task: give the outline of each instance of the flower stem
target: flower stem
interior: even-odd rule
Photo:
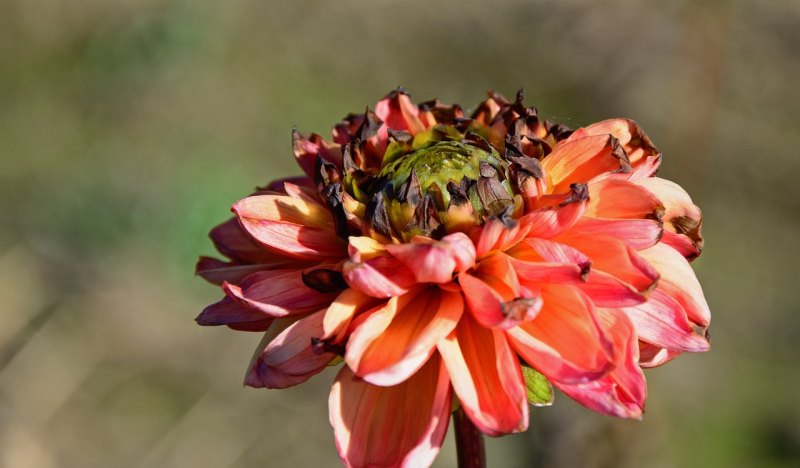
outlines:
[[[464,412],[460,406],[455,412],[454,417],[454,425],[456,441],[458,466],[460,468],[486,468],[486,459],[483,435]]]

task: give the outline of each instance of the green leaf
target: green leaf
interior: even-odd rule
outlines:
[[[549,406],[553,404],[554,395],[552,386],[545,376],[530,367],[523,365],[522,367],[523,377],[525,381],[527,397],[529,404],[536,406]]]

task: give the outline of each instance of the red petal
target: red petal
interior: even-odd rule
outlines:
[[[567,286],[543,285],[542,294],[544,305],[535,320],[520,325],[507,331],[511,343],[525,361],[555,382],[572,384],[583,383],[598,379],[607,373],[613,366],[613,351],[612,344],[599,325],[594,307],[587,297],[576,288]]]
[[[258,355],[250,367],[245,380],[246,385],[258,388],[287,388],[304,382],[314,375],[322,371],[336,354],[324,352],[317,354],[312,347],[312,338],[318,338],[323,334],[322,323],[324,314],[320,312],[301,319],[291,325],[275,337]]]
[[[465,412],[480,430],[487,435],[495,436],[527,430],[528,420],[528,411],[525,387],[519,363],[502,332],[483,328],[468,316],[464,316],[455,331],[438,345],[452,382],[453,387]]]
[[[330,422],[333,427],[338,452],[347,467],[364,467],[393,466],[416,467],[429,466],[437,456],[447,430],[451,408],[451,396],[449,379],[438,355],[434,355],[423,368],[402,384],[391,387],[380,387],[369,384],[358,377],[346,365],[339,373],[332,388],[329,400],[329,412]]]
[[[433,352],[437,343],[454,329],[463,312],[463,302],[459,293],[447,292],[434,287],[397,298],[392,298],[386,306],[371,311],[368,316],[350,335],[345,356],[346,363],[358,375],[368,382],[376,385],[387,386],[395,385],[409,378],[426,362]]]
[[[273,317],[281,317],[289,315],[298,315],[326,308],[336,296],[336,293],[322,293],[308,287],[303,283],[301,270],[276,270],[272,271],[262,271],[250,275],[242,282],[241,286],[225,283],[223,288],[228,296],[252,309]]]

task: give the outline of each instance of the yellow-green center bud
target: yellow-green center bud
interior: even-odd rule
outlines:
[[[517,204],[512,188],[507,178],[508,164],[493,147],[480,138],[473,135],[465,137],[451,127],[435,129],[417,136],[412,141],[393,141],[387,149],[384,163],[370,187],[371,198],[368,208],[367,217],[376,233],[405,240],[417,234],[436,237],[455,231],[462,231],[482,222],[489,216],[499,215]]]

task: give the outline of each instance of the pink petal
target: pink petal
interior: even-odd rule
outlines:
[[[234,217],[215,227],[209,232],[209,236],[220,253],[232,259],[241,263],[267,263],[286,262],[292,260],[275,253],[267,250],[249,236],[246,231],[242,228],[237,219]]]
[[[345,361],[354,372],[368,382],[376,385],[385,386],[395,385],[409,378],[426,362],[433,352],[437,343],[454,329],[463,312],[463,302],[459,293],[447,292],[431,286],[419,292],[410,293],[399,298],[392,298],[387,305],[369,312],[369,316],[351,333],[346,348]]]
[[[438,355],[433,355],[425,366],[407,381],[393,387],[381,387],[372,385],[359,378],[346,365],[339,373],[332,388],[329,400],[329,415],[339,455],[347,467],[416,467],[429,466],[437,456],[447,430],[451,408],[450,381]]]
[[[620,309],[632,322],[640,339],[660,347],[690,352],[698,352],[707,351],[710,347],[706,338],[700,334],[703,330],[691,323],[688,318],[684,309],[678,301],[665,293],[658,288],[649,298],[646,303],[637,306]]]
[[[635,182],[654,194],[664,203],[666,210],[664,215],[665,231],[664,242],[672,246],[688,259],[692,259],[700,255],[703,245],[703,238],[701,233],[702,223],[702,214],[700,210],[692,201],[689,195],[678,185],[670,181],[656,177],[642,178]]]
[[[465,234],[458,232],[444,237],[439,241],[417,236],[410,243],[402,244],[386,245],[386,250],[399,260],[413,272],[418,282],[445,283],[452,281],[452,273],[468,269],[474,265],[476,255],[473,243]]]
[[[647,299],[645,294],[638,291],[629,284],[619,279],[615,276],[601,270],[595,269],[590,272],[585,283],[576,285],[592,302],[595,306],[602,307],[610,307],[614,308],[635,306],[644,303]]]
[[[226,297],[218,302],[207,306],[195,320],[200,325],[208,326],[225,325],[235,330],[248,331],[264,331],[269,327],[273,320],[273,318],[263,313],[249,308],[239,303],[228,297]]]
[[[324,314],[320,312],[298,320],[280,333],[260,352],[250,367],[244,383],[248,386],[259,388],[287,388],[304,382],[314,375],[322,371],[335,356],[332,352],[316,352],[312,346],[312,339],[322,336],[322,322]]]
[[[590,269],[591,263],[590,258],[577,250],[567,245],[538,238],[528,238],[509,252],[511,263],[522,284],[533,285],[543,282],[560,283],[581,283],[585,281]]]
[[[685,311],[688,318],[693,322],[703,327],[708,327],[710,320],[710,312],[701,287],[689,263],[683,256],[670,246],[660,243],[639,253],[660,272],[661,276],[657,289],[676,300]]]
[[[465,412],[480,430],[487,435],[494,436],[527,430],[528,421],[528,410],[525,387],[519,363],[502,332],[483,328],[468,316],[464,316],[456,329],[444,340],[439,343],[438,347],[448,371],[454,389]]]
[[[384,255],[380,255],[363,262],[346,261],[343,268],[343,275],[350,286],[363,292],[368,295],[380,298],[400,296],[405,293],[417,283],[414,273],[396,258]]]
[[[224,282],[236,284],[240,283],[244,277],[261,270],[285,266],[283,263],[269,265],[257,264],[251,264],[243,265],[230,262],[225,262],[212,258],[203,256],[197,261],[195,272],[204,279],[213,284],[220,285]]]
[[[574,225],[576,235],[580,235],[589,238],[596,235],[607,235],[621,240],[636,250],[642,250],[653,246],[661,239],[663,232],[663,226],[660,221],[651,219],[607,219],[584,217]]]
[[[345,253],[345,242],[336,235],[331,213],[324,206],[302,199],[289,196],[269,195],[259,195],[246,198],[236,203],[233,208],[243,228],[260,244],[283,255],[296,258],[318,260],[343,257]]]
[[[624,315],[611,311],[605,310],[599,312],[607,332],[613,339],[615,350],[615,366],[613,370],[600,379],[587,383],[575,385],[555,384],[560,390],[583,405],[595,411],[617,417],[632,418],[641,418],[646,396],[646,384],[644,376],[639,365],[639,348],[633,326]]]
[[[228,296],[252,309],[272,317],[281,317],[289,315],[297,315],[319,310],[327,307],[336,296],[336,293],[322,293],[306,286],[302,280],[302,270],[275,270],[257,272],[245,278],[240,286],[224,283],[223,288]]]
[[[386,134],[388,129],[407,131],[413,135],[424,130],[425,127],[418,117],[419,111],[417,107],[413,102],[408,94],[403,90],[400,89],[391,93],[376,104],[375,110],[375,114],[382,120],[384,124],[379,132],[382,140],[385,141],[383,135]]]
[[[639,365],[643,368],[650,368],[660,366],[670,361],[681,354],[682,352],[665,348],[661,348],[652,344],[640,341],[639,343],[640,355]]]
[[[342,156],[340,145],[327,142],[320,135],[312,133],[300,133],[295,129],[292,134],[293,150],[296,159],[299,165],[312,181],[315,176],[315,172],[318,155],[328,162],[335,164],[338,168],[342,168]]]
[[[507,331],[511,344],[525,361],[555,382],[571,384],[583,383],[598,379],[606,374],[613,366],[613,345],[599,325],[595,309],[587,297],[576,288],[568,286],[542,285],[542,294],[544,305],[535,320],[520,325]]]

